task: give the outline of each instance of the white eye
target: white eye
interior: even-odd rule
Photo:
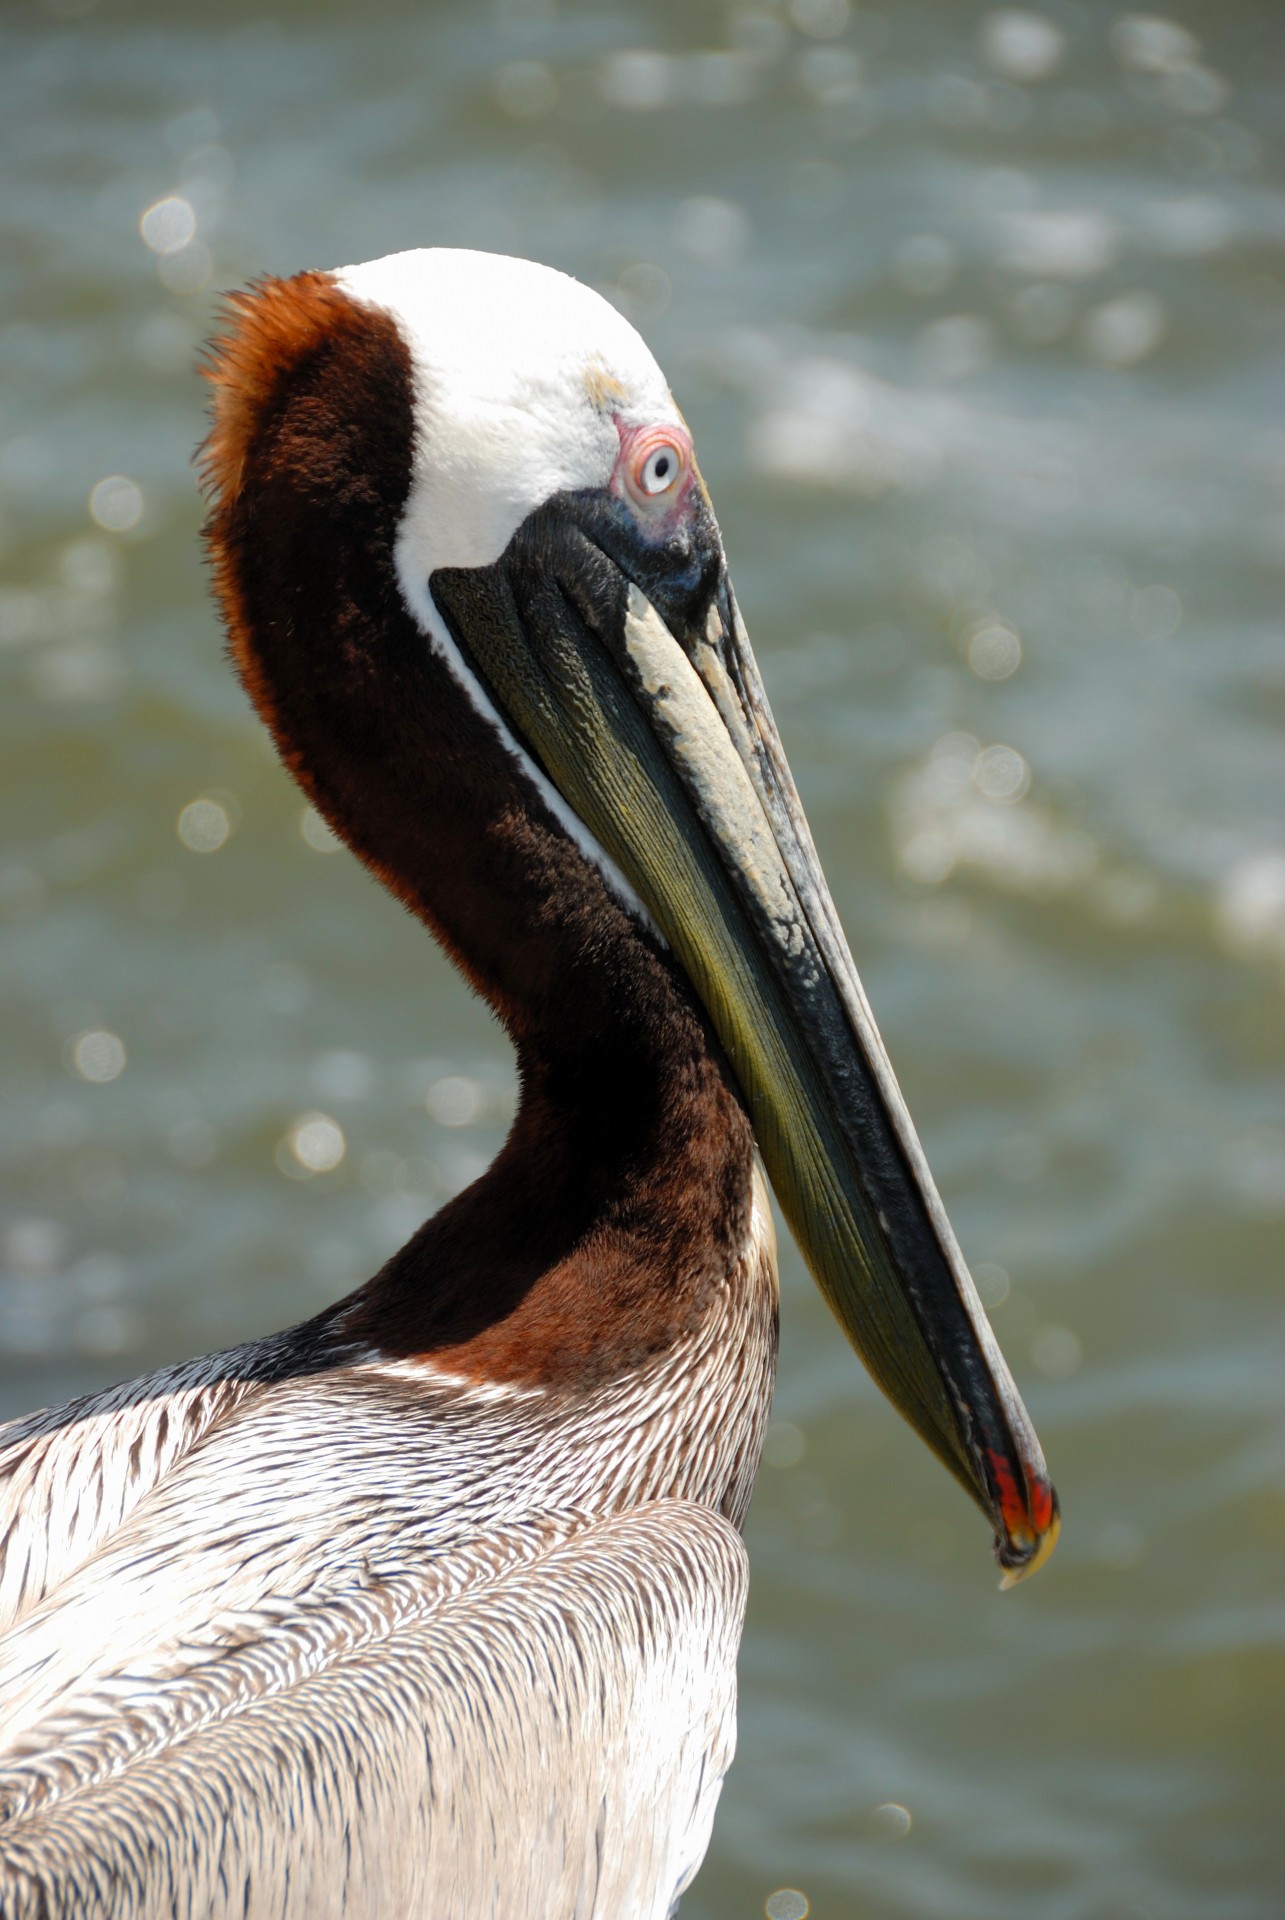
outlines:
[[[654,447],[648,455],[639,474],[639,484],[642,492],[650,496],[657,496],[670,488],[681,475],[683,463],[679,449],[667,442]]]

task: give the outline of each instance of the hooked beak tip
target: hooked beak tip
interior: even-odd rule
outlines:
[[[1001,1590],[1009,1590],[1041,1568],[1052,1554],[1060,1534],[1060,1508],[1056,1492],[1047,1481],[1035,1481],[1024,1499],[1015,1488],[1005,1488],[1000,1501],[1004,1532],[997,1540],[996,1551],[1003,1574],[1000,1583]]]

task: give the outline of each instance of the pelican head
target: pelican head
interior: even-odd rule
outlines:
[[[688,429],[647,346],[607,301],[565,275],[519,259],[434,249],[264,284],[233,300],[211,365],[216,411],[207,455],[214,500],[210,539],[236,660],[290,765],[334,827],[433,927],[523,1044],[557,985],[543,949],[506,948],[491,894],[474,898],[464,877],[425,881],[428,838],[485,813],[485,858],[498,875],[535,861],[518,817],[538,817],[569,842],[618,917],[681,977],[718,1044],[786,1219],[823,1294],[877,1384],[988,1516],[1007,1583],[1040,1565],[1057,1538],[1057,1505],[1037,1439],[997,1346],[936,1190],[838,922],[731,587],[723,547]],[[435,702],[458,706],[469,750],[432,726]],[[534,918],[557,920],[560,888],[552,869]],[[611,1012],[588,1004],[583,1017],[601,1036]],[[493,771],[505,795],[482,802]]]

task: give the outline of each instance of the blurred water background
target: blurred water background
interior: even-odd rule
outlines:
[[[1031,1586],[999,1596],[980,1520],[869,1386],[788,1247],[777,1415],[749,1529],[755,1580],[742,1666],[741,1752],[686,1919],[826,1920],[1266,1920],[1285,1911],[1281,1240],[1285,1193],[1279,1004],[1285,967],[1281,602],[1285,573],[1285,173],[1285,15],[1243,0],[1146,17],[1085,0],[1000,12],[953,0],[615,3],[172,5],[65,0],[0,23],[3,765],[3,1209],[0,1410],[8,1414],[304,1317],[364,1276],[497,1149],[514,1094],[507,1045],[420,932],[301,807],[225,665],[204,586],[191,455],[203,424],[193,360],[220,287],[432,242],[533,254],[602,287],[646,332],[693,426],[775,709],[860,966],[961,1237],[1042,1434],[1066,1507],[1061,1550]]]

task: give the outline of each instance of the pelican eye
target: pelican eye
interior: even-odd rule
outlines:
[[[682,472],[684,464],[681,449],[670,443],[663,443],[652,448],[645,459],[638,476],[638,483],[641,491],[652,498],[672,489]]]
[[[692,447],[684,428],[676,425],[651,425],[629,428],[617,423],[621,439],[621,451],[612,484],[649,517],[663,519],[685,498],[693,475]]]

